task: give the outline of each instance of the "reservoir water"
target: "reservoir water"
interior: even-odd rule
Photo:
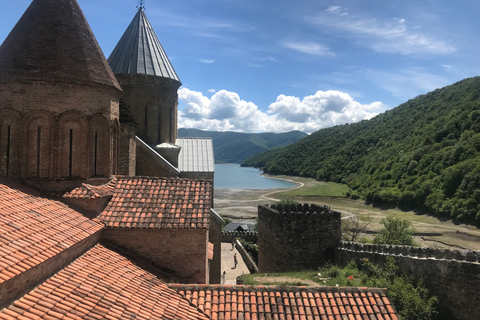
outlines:
[[[215,189],[229,188],[230,189],[260,189],[283,188],[291,188],[296,186],[296,184],[282,180],[269,178],[262,176],[262,171],[256,168],[242,167],[238,164],[215,164],[215,180],[214,185]]]

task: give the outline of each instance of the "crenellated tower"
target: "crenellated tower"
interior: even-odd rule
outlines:
[[[107,180],[118,171],[119,102],[121,89],[104,56],[76,0],[34,0],[0,47],[0,177],[28,180],[57,188],[77,185],[83,181]]]
[[[326,207],[304,204],[306,205],[276,206],[258,206],[258,265],[260,273],[275,272],[283,272],[309,270],[315,270],[327,262],[333,262],[335,249],[339,245],[341,238],[341,214]]]

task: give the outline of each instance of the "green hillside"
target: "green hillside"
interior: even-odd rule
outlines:
[[[182,128],[178,130],[178,137],[212,137],[215,159],[216,163],[241,163],[247,158],[274,148],[284,147],[296,142],[308,135],[299,131],[295,131],[284,133],[262,133],[258,134],[250,133],[226,132],[221,132],[205,131],[194,129],[186,129]]]
[[[480,76],[462,81],[411,100],[370,120],[354,124],[333,127],[321,130],[293,145],[248,159],[242,164],[261,167],[268,173],[294,175],[311,177],[321,180],[346,183],[361,194],[368,201],[414,208],[424,208],[438,215],[465,221],[480,223]]]

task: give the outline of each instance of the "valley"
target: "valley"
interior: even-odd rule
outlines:
[[[389,206],[367,205],[364,200],[354,200],[343,197],[341,191],[343,187],[348,190],[344,185],[321,182],[311,178],[284,176],[269,176],[276,178],[286,179],[298,183],[297,188],[287,189],[271,189],[263,190],[251,189],[245,190],[215,189],[215,210],[223,216],[235,221],[248,220],[254,220],[257,215],[257,205],[272,204],[282,199],[291,199],[303,203],[313,203],[321,205],[327,205],[345,215],[356,214],[362,217],[370,217],[371,221],[364,234],[360,235],[358,239],[365,237],[372,239],[375,233],[382,227],[381,220],[389,215],[393,215],[412,221],[413,225],[416,230],[415,241],[422,247],[445,249],[463,249],[480,250],[480,229],[474,226],[462,224],[456,224],[449,220],[444,220],[423,212],[401,210],[395,207]]]

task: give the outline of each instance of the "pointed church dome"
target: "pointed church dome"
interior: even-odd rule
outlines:
[[[163,48],[146,16],[142,6],[137,13],[108,59],[110,66],[115,74],[141,74],[152,75],[172,79],[180,82],[180,81]]]
[[[0,47],[0,82],[35,83],[61,83],[112,87],[117,90],[121,89],[105,58],[76,0],[34,0],[4,42]]]

